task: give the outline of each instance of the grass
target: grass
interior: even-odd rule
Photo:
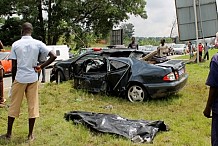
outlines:
[[[74,125],[70,122],[65,121],[64,117],[64,113],[76,110],[117,114],[123,117],[131,119],[158,120],[162,120],[170,127],[170,131],[158,133],[154,139],[153,144],[145,144],[151,146],[210,146],[210,128],[211,120],[204,117],[202,113],[206,103],[208,94],[208,88],[205,83],[209,70],[209,61],[197,64],[186,64],[186,70],[190,76],[185,87],[177,94],[165,99],[152,100],[147,102],[139,103],[131,103],[126,99],[115,97],[110,97],[103,95],[97,95],[75,90],[72,86],[72,80],[59,85],[52,83],[47,83],[40,88],[39,97],[40,95],[40,118],[37,119],[34,131],[36,139],[31,145],[34,146],[110,146],[131,146],[146,145],[144,144],[135,144],[125,138],[107,134],[93,133],[84,126],[80,125]],[[28,132],[27,109],[26,100],[23,101],[20,118],[16,119],[13,128],[13,136],[11,141],[0,140],[0,145],[17,146],[15,145],[25,146],[30,145],[25,142]],[[0,134],[4,134],[7,127],[7,108],[0,108],[0,121],[1,125],[0,130]],[[101,108],[101,106],[112,105],[113,109],[112,110]],[[218,50],[210,50],[210,56],[216,52]]]

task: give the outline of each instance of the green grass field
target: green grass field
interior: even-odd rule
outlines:
[[[209,61],[197,64],[186,64],[186,70],[189,75],[188,81],[185,87],[177,94],[164,99],[153,100],[141,103],[131,103],[126,99],[115,97],[110,97],[103,95],[95,95],[80,91],[75,90],[72,86],[72,80],[59,85],[51,82],[41,86],[39,95],[40,97],[40,118],[37,119],[34,131],[36,139],[29,145],[36,146],[136,146],[140,145],[155,146],[210,146],[210,128],[211,120],[204,117],[202,113],[206,104],[208,93],[208,88],[205,83],[209,70]],[[82,125],[74,125],[70,122],[65,121],[64,117],[64,113],[76,110],[116,114],[129,119],[162,120],[170,127],[170,131],[158,133],[154,139],[153,144],[134,144],[128,139],[114,135],[94,133]],[[27,146],[26,140],[28,132],[28,121],[26,100],[24,100],[22,107],[20,118],[16,119],[14,124],[12,137],[11,141],[0,140],[0,145],[17,146]],[[7,124],[7,108],[0,108],[0,134],[4,134],[6,132]],[[112,110],[106,109],[100,107],[112,104],[113,108]],[[218,51],[216,50],[210,50],[210,56]],[[5,91],[5,95],[7,95],[7,91]],[[8,98],[7,104],[9,104],[9,100]]]

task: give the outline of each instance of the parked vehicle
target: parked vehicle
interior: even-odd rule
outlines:
[[[96,51],[96,52],[99,51],[107,49],[109,49],[110,46],[104,48],[100,47],[96,47],[82,48],[80,49],[79,54],[80,55],[84,54],[84,53]]]
[[[144,51],[149,51],[150,52],[155,50],[155,47],[151,45],[145,45],[143,46],[139,46],[139,50]]]
[[[0,63],[3,67],[3,75],[10,74],[12,71],[12,61],[10,60],[8,60],[8,58],[10,54],[10,52],[0,52]]]
[[[117,48],[126,48],[126,46],[124,45],[110,45],[106,47],[110,49]]]
[[[55,61],[60,61],[69,59],[69,49],[67,45],[48,45],[47,48],[51,49],[56,55],[57,57]]]
[[[116,57],[90,56],[89,58],[77,60],[73,65],[74,71],[73,69],[74,88],[81,89],[96,93],[101,92],[106,93],[110,95],[120,96],[124,96],[132,102],[141,102],[148,99],[152,98],[156,98],[165,97],[169,95],[177,92],[184,87],[187,81],[188,76],[185,72],[185,62],[178,60],[170,60],[163,63],[155,64],[150,64],[147,62],[133,58],[128,57]]]
[[[166,54],[167,56],[171,55],[174,55],[174,50],[173,45],[175,45],[175,43],[166,43],[166,45],[168,48],[169,49],[165,52],[163,53]]]
[[[57,57],[54,62],[51,63],[51,64],[46,67],[47,68],[52,68],[55,63],[59,61],[68,60],[70,58],[69,49],[67,45],[47,45],[47,48],[51,49],[56,55]]]
[[[186,44],[177,44],[173,45],[174,54],[176,54],[181,55],[185,53],[186,49]]]

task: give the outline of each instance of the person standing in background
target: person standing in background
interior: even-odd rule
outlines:
[[[198,47],[199,51],[199,60],[201,63],[202,59],[202,53],[204,49],[204,45],[203,47],[202,43],[199,43]]]
[[[128,48],[134,49],[138,50],[138,45],[135,41],[135,37],[132,37],[132,41],[128,46]]]
[[[37,64],[40,65],[46,62],[47,58],[47,56],[46,56],[41,53],[39,53],[38,60],[39,63]],[[42,72],[42,78],[41,83],[45,83],[46,75],[46,71],[44,67],[41,71],[41,72],[38,73],[38,81]],[[39,40],[43,42],[44,44],[45,42],[43,40],[42,36],[39,36]]]
[[[193,56],[193,49],[191,41],[189,41],[187,47],[188,45],[188,49],[190,56],[190,60]]]
[[[0,64],[0,104],[4,104],[6,100],[5,98],[4,100],[4,94],[3,81],[3,67],[1,63]],[[3,43],[2,43],[0,39],[0,51],[4,49]]]
[[[56,59],[56,55],[52,51],[48,49],[44,43],[38,40],[32,38],[32,34],[33,28],[31,23],[26,22],[22,26],[22,38],[12,44],[11,53],[9,57],[12,61],[12,78],[11,97],[10,105],[8,110],[8,114],[7,133],[0,136],[0,139],[10,139],[12,134],[12,129],[15,118],[18,118],[20,114],[20,110],[24,94],[25,94],[27,101],[28,106],[29,122],[29,126],[28,141],[34,141],[33,129],[35,124],[35,120],[39,115],[39,110],[38,87],[38,73],[45,67],[50,64]],[[37,65],[39,53],[46,55],[44,56],[49,56],[49,59],[41,65]]]
[[[47,60],[47,56],[45,56],[45,55],[40,53],[39,55],[38,62],[39,62],[38,65],[40,65],[46,62]],[[41,83],[45,83],[46,76],[46,72],[44,67],[38,74],[38,80],[40,77],[41,72],[42,72],[42,78]]]
[[[203,112],[204,116],[208,118],[212,118],[211,131],[211,142],[212,146],[218,146],[218,53],[216,53],[212,58],[210,64],[210,70],[206,83],[206,85],[210,86],[209,91],[208,99],[206,105],[206,106]],[[212,111],[212,116],[211,114]]]
[[[4,104],[6,101],[6,99],[4,99],[4,94],[3,81],[3,67],[1,63],[0,64],[0,104]]]
[[[206,57],[208,61],[209,59],[209,51],[208,53],[209,49],[209,47],[206,42],[204,49],[204,57],[202,58],[206,59]]]
[[[168,48],[165,44],[165,39],[161,39],[159,47],[157,49],[157,53],[158,57],[163,57],[167,55],[163,54],[168,51]]]

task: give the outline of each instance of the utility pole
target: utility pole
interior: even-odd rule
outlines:
[[[199,41],[198,26],[198,21],[197,14],[196,1],[197,0],[193,0],[193,5],[195,18],[195,22],[196,36],[197,50],[197,63],[199,63],[199,49],[198,45]]]

